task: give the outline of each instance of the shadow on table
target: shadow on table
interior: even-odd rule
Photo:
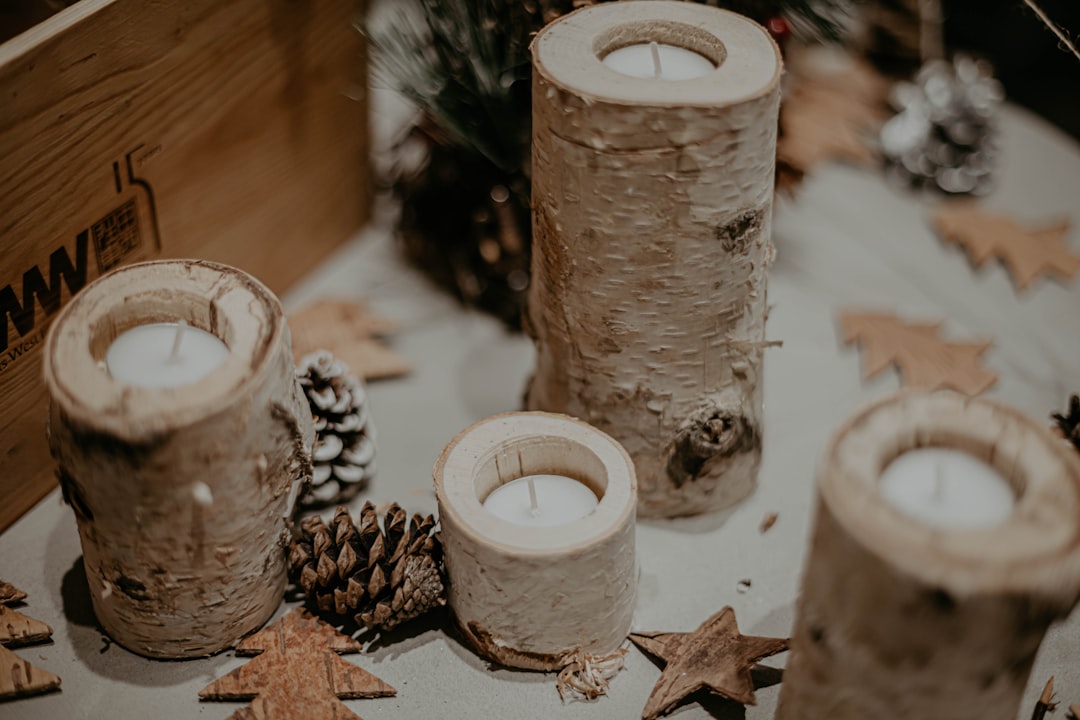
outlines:
[[[400,656],[438,639],[437,631],[444,630],[452,625],[448,609],[444,606],[390,631],[374,631],[364,630],[354,635],[355,639],[365,644],[364,653],[378,662],[395,660]],[[349,627],[342,630],[349,635]]]
[[[637,524],[691,534],[697,534],[710,533],[720,529],[731,517],[740,506],[738,502],[735,506],[714,512],[710,512],[697,515],[667,519],[663,518],[637,518]]]
[[[746,713],[746,708],[742,704],[707,690],[700,690],[690,695],[672,710],[669,717],[676,719],[684,707],[698,705],[716,720],[744,720]],[[783,669],[760,665],[750,669],[755,689],[759,690],[782,683]]]
[[[205,678],[207,683],[220,674],[221,667],[233,654],[229,650],[211,657],[185,660],[156,660],[143,657],[129,651],[112,641],[98,623],[91,604],[90,593],[82,557],[80,555],[62,578],[61,593],[64,614],[69,626],[68,635],[74,651],[80,662],[90,671],[100,676],[130,684],[155,687],[182,684],[195,678]]]

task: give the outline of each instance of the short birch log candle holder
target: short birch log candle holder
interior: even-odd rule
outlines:
[[[579,416],[621,442],[634,460],[640,484],[639,514],[647,516],[689,515],[728,507],[754,490],[761,455],[762,365],[766,311],[766,271],[772,259],[771,222],[781,61],[777,47],[764,28],[735,13],[687,2],[629,0],[587,7],[556,20],[541,31],[533,43],[533,232],[532,281],[525,324],[537,346],[537,366],[526,396],[527,408]]]
[[[871,717],[904,720],[1015,720],[1037,650],[1050,623],[1067,615],[1080,597],[1080,458],[1044,428],[1009,407],[948,392],[903,393],[879,402],[859,413],[834,437],[819,474],[817,513],[777,715],[778,720],[864,720]],[[929,485],[923,471],[906,472],[898,463],[926,452],[926,447],[955,452],[943,455]],[[1003,478],[1012,495],[1004,504],[996,499],[998,480]],[[907,495],[894,494],[902,481]],[[965,470],[959,458],[976,466]]]
[[[91,283],[64,308],[51,327],[44,352],[44,374],[51,397],[49,442],[58,464],[62,490],[77,519],[93,608],[106,633],[129,650],[149,657],[176,658],[203,656],[223,650],[263,624],[279,606],[286,582],[285,552],[290,518],[300,485],[309,475],[313,432],[309,408],[294,375],[289,331],[279,301],[260,283],[235,268],[202,261],[168,260],[125,266]],[[155,322],[186,322],[200,342],[176,354],[188,340],[180,338],[154,375],[144,370],[154,364]],[[205,363],[213,345],[223,345],[226,351]]]
[[[562,669],[573,654],[609,655],[623,643],[630,628],[636,595],[636,566],[634,544],[636,484],[632,461],[617,442],[586,424],[564,416],[544,413],[510,413],[483,419],[463,431],[446,446],[435,465],[434,476],[448,579],[448,601],[466,641],[480,656],[509,667],[546,671]],[[512,490],[510,483],[529,477],[559,476],[584,485],[594,494],[593,509],[583,508],[576,519],[554,517],[549,525],[537,525],[487,501],[495,490]],[[567,512],[565,507],[550,508],[538,483],[532,499],[539,512]],[[521,502],[528,508],[529,496],[522,487]],[[563,496],[564,504],[576,499]]]

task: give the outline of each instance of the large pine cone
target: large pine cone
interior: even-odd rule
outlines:
[[[361,510],[359,528],[352,522],[347,507],[339,506],[329,527],[317,516],[309,517],[301,523],[301,536],[292,543],[289,560],[291,574],[323,615],[352,616],[357,623],[368,628],[388,630],[444,604],[445,598],[440,544],[434,532],[435,518],[416,515],[408,523],[406,512],[395,503],[386,512],[382,530],[374,506],[368,501]]]
[[[367,486],[375,471],[375,433],[366,402],[366,395],[362,382],[350,372],[345,364],[326,351],[319,351],[301,358],[296,371],[298,379],[306,394],[312,414],[316,433],[316,440],[313,452],[313,474],[311,484],[300,497],[300,507],[317,508],[348,501]]]

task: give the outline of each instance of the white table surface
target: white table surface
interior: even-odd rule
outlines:
[[[1000,376],[988,395],[1013,404],[1042,422],[1080,387],[1080,281],[1067,286],[1046,280],[1019,296],[998,264],[974,273],[958,248],[942,246],[927,226],[928,203],[888,186],[875,172],[830,165],[808,179],[795,200],[777,206],[774,236],[779,255],[770,275],[768,336],[785,344],[766,353],[764,460],[757,493],[729,512],[694,519],[638,522],[637,540],[641,574],[635,628],[645,630],[689,631],[726,603],[734,607],[743,632],[764,635],[788,634],[808,536],[815,466],[830,434],[858,407],[899,387],[895,372],[863,382],[858,351],[839,343],[835,319],[840,308],[893,310],[915,319],[947,318],[943,331],[948,339],[995,338],[984,362]],[[367,497],[377,502],[399,501],[412,511],[435,512],[430,470],[438,452],[457,431],[488,414],[516,409],[533,360],[531,343],[485,315],[463,309],[401,261],[386,227],[373,226],[346,245],[284,299],[290,310],[325,295],[364,297],[404,326],[393,345],[415,365],[410,377],[373,383],[369,393],[378,430],[378,475]],[[228,652],[206,660],[154,662],[105,643],[89,608],[74,517],[55,491],[0,537],[0,575],[30,593],[24,612],[54,627],[53,643],[18,650],[19,655],[63,677],[63,692],[0,705],[0,717],[16,720],[55,718],[227,718],[240,704],[198,702],[201,687],[244,662]],[[431,621],[349,658],[399,689],[397,698],[347,702],[363,718],[638,718],[660,670],[650,659],[631,648],[623,671],[600,701],[560,704],[552,675],[491,669]],[[1000,186],[987,204],[1035,223],[1075,213],[1080,185],[1080,147],[1040,120],[1011,107],[1002,116]],[[1080,704],[1080,610],[1046,636],[1020,716],[1027,717],[1047,675],[1055,674],[1061,700]],[[780,687],[760,688],[756,708],[718,700],[684,705],[672,718],[771,719]],[[780,513],[776,527],[762,536],[757,526],[768,511]],[[1080,227],[1070,235],[1071,248],[1080,252]],[[753,580],[748,593],[736,591],[742,578]],[[764,662],[781,668],[784,655]]]

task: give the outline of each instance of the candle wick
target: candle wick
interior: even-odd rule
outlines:
[[[174,362],[177,360],[184,331],[187,326],[186,321],[182,320],[177,323],[176,332],[169,357],[168,358],[168,362]]]
[[[530,511],[532,516],[539,516],[540,512],[539,510],[537,496],[534,480],[532,477],[528,477],[527,482],[530,500]]]
[[[662,69],[659,51],[657,42],[653,41],[649,44],[654,67],[654,78],[660,78],[662,75]]]

